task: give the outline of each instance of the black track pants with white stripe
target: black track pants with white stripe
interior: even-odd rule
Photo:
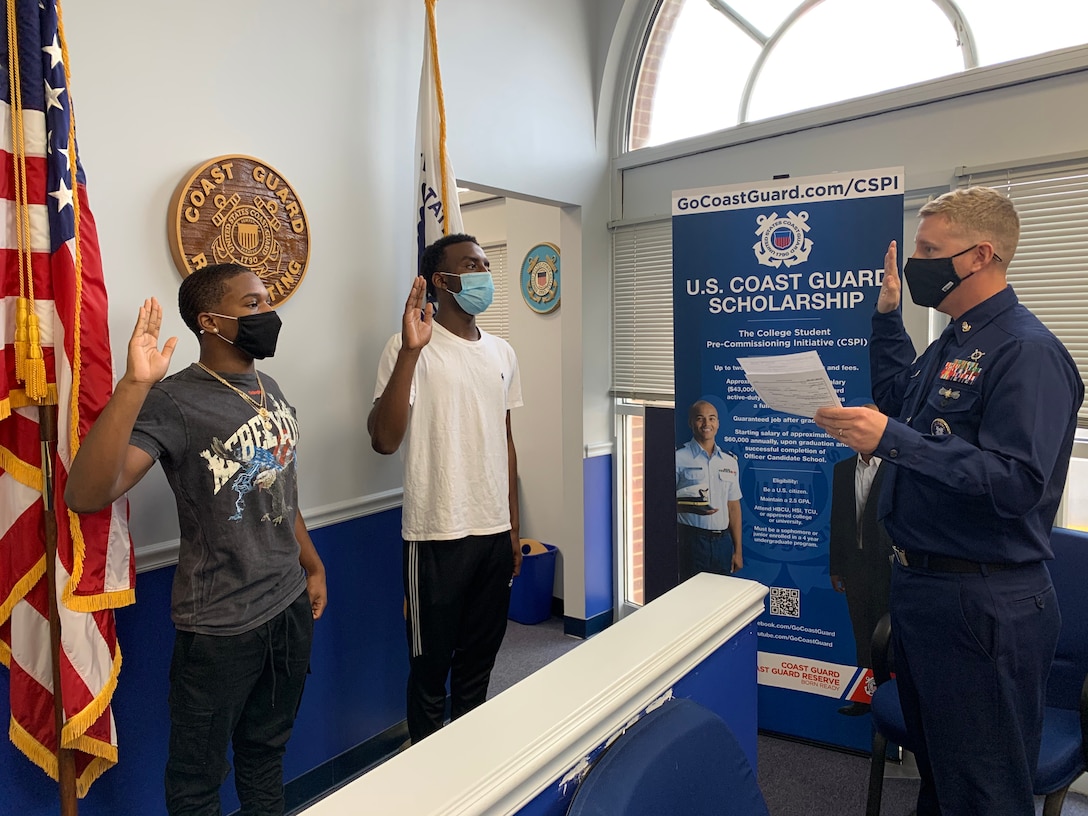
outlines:
[[[442,727],[444,718],[447,675],[450,683],[451,713],[453,720],[485,701],[490,674],[506,629],[513,561],[510,531],[486,536],[474,536],[452,541],[404,541],[403,574],[407,604],[406,627],[409,648],[410,668],[407,689],[407,721],[413,744]]]

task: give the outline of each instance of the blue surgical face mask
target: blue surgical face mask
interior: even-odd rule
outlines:
[[[494,283],[490,272],[465,273],[460,275],[453,273],[439,272],[439,274],[460,278],[461,284],[461,289],[458,293],[448,289],[459,306],[467,313],[471,315],[478,315],[487,309],[492,303],[494,292]]]

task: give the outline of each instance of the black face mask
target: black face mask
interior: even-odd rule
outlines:
[[[908,259],[904,267],[904,273],[913,302],[919,306],[934,308],[938,307],[948,294],[975,273],[968,274],[961,279],[957,274],[952,260],[976,248],[977,244],[949,257],[932,259],[914,258]]]
[[[217,335],[255,359],[263,359],[274,356],[282,322],[275,310],[236,317],[214,313],[209,314],[238,321],[238,334],[233,342],[221,335]]]

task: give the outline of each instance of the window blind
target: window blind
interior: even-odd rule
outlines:
[[[615,228],[613,235],[613,396],[640,401],[672,401],[674,397],[673,356],[672,251],[671,219],[665,219]]]
[[[1017,207],[1021,221],[1021,234],[1018,249],[1008,268],[1008,279],[1020,299],[1064,344],[1076,362],[1082,378],[1088,381],[1088,216],[1088,160],[1088,156],[1000,168],[958,168],[959,186],[983,185],[1004,191]],[[1088,428],[1088,406],[1082,406],[1078,421],[1079,427]]]
[[[510,335],[510,287],[507,272],[507,244],[502,243],[486,245],[482,247],[489,261],[495,288],[494,296],[491,306],[476,318],[476,324],[480,329],[509,341]]]

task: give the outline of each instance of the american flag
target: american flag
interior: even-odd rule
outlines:
[[[416,141],[417,155],[417,189],[415,199],[416,212],[417,258],[421,257],[424,248],[445,235],[463,232],[463,225],[457,194],[456,179],[446,151],[444,103],[438,59],[435,7],[437,0],[424,0],[426,7],[424,49],[419,94]]]
[[[117,762],[117,742],[110,703],[121,665],[113,609],[134,601],[135,571],[125,499],[94,515],[76,516],[62,502],[68,469],[78,445],[112,393],[113,372],[108,333],[107,302],[96,232],[75,147],[75,125],[67,72],[67,56],[56,0],[16,0],[16,25],[7,15],[0,134],[0,232],[1,342],[5,374],[0,379],[0,657],[10,670],[10,735],[13,743],[48,774],[58,778],[48,615],[48,591],[56,591],[61,620],[61,687],[64,710],[61,746],[76,752],[76,792],[82,797],[99,774]],[[56,404],[58,441],[53,463],[57,546],[55,587],[46,586],[42,452],[39,440],[40,405]]]

